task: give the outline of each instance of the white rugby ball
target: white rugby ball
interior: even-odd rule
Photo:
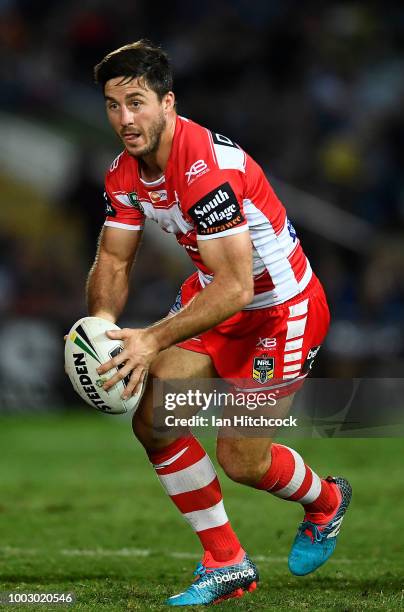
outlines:
[[[123,341],[113,340],[107,337],[105,332],[109,330],[120,330],[117,325],[99,317],[84,317],[75,323],[67,335],[65,346],[65,369],[75,390],[85,402],[103,412],[111,414],[122,414],[137,408],[144,390],[145,380],[140,391],[127,400],[122,399],[122,394],[126,386],[126,380],[121,380],[108,391],[103,390],[103,384],[119,370],[114,368],[104,375],[99,375],[96,370],[102,364],[119,354],[123,348]]]

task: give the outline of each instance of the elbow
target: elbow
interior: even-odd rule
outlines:
[[[252,279],[250,283],[241,285],[236,288],[236,293],[234,301],[235,305],[237,302],[238,309],[242,310],[241,309],[250,304],[254,297],[254,287]]]
[[[250,289],[245,290],[242,296],[242,304],[243,302],[242,308],[243,308],[252,302],[254,297],[254,291],[253,287]]]
[[[220,292],[226,299],[229,310],[231,310],[235,313],[241,310],[251,303],[254,297],[254,286],[253,277],[246,279],[237,278],[230,276],[222,276],[216,275],[213,282],[218,288]]]

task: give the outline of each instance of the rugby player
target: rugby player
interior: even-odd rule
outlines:
[[[329,327],[329,312],[323,288],[313,272],[294,229],[259,165],[227,136],[211,131],[176,113],[171,66],[165,52],[147,40],[140,40],[109,53],[95,68],[95,80],[102,86],[108,120],[125,147],[105,175],[106,218],[87,288],[89,314],[116,322],[126,304],[130,274],[146,218],[158,224],[164,231],[172,233],[194,262],[197,271],[185,281],[171,315],[145,329],[126,329],[108,332],[110,338],[124,340],[124,351],[99,368],[100,375],[119,365],[119,372],[104,384],[106,390],[130,374],[125,394],[128,398],[148,375],[145,393],[133,419],[133,432],[144,447],[154,469],[169,496],[200,539],[204,555],[194,574],[196,578],[185,591],[166,600],[172,606],[207,604],[253,591],[260,576],[234,531],[226,514],[216,470],[199,441],[191,434],[167,437],[158,436],[153,426],[153,380],[208,378],[239,379],[242,390],[276,390],[281,411],[287,413],[296,389],[303,383]],[[289,568],[294,575],[306,575],[321,566],[333,553],[339,528],[352,494],[349,484],[343,477],[320,478],[294,449],[273,442],[270,431],[267,436],[219,436],[217,442],[217,461],[232,480],[302,505],[305,514],[290,551]]]

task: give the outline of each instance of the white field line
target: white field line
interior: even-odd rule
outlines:
[[[59,549],[53,550],[26,548],[9,547],[0,547],[0,555],[5,557],[10,556],[43,556],[45,553],[48,557],[53,554],[71,557],[130,557],[137,558],[141,557],[158,556],[180,559],[199,560],[200,556],[196,553],[176,551],[165,551],[149,549],[132,548],[110,549],[97,548],[93,549]],[[253,559],[258,562],[279,563],[287,563],[287,558],[278,556],[253,555]],[[374,559],[356,559],[339,558],[335,559],[330,559],[329,562],[337,564],[353,564],[374,563]],[[378,563],[382,562],[379,558]]]

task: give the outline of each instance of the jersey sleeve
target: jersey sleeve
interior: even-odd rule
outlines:
[[[136,192],[130,193],[125,192],[119,184],[119,178],[114,174],[107,173],[105,180],[105,189],[104,193],[105,205],[105,220],[104,225],[108,227],[114,227],[119,229],[132,230],[143,230],[145,219]]]
[[[244,184],[239,172],[228,170],[216,170],[208,173],[196,181],[188,188],[183,208],[185,213],[190,217],[195,226],[198,240],[205,240],[227,236],[247,231],[248,227],[243,208],[243,198]]]

